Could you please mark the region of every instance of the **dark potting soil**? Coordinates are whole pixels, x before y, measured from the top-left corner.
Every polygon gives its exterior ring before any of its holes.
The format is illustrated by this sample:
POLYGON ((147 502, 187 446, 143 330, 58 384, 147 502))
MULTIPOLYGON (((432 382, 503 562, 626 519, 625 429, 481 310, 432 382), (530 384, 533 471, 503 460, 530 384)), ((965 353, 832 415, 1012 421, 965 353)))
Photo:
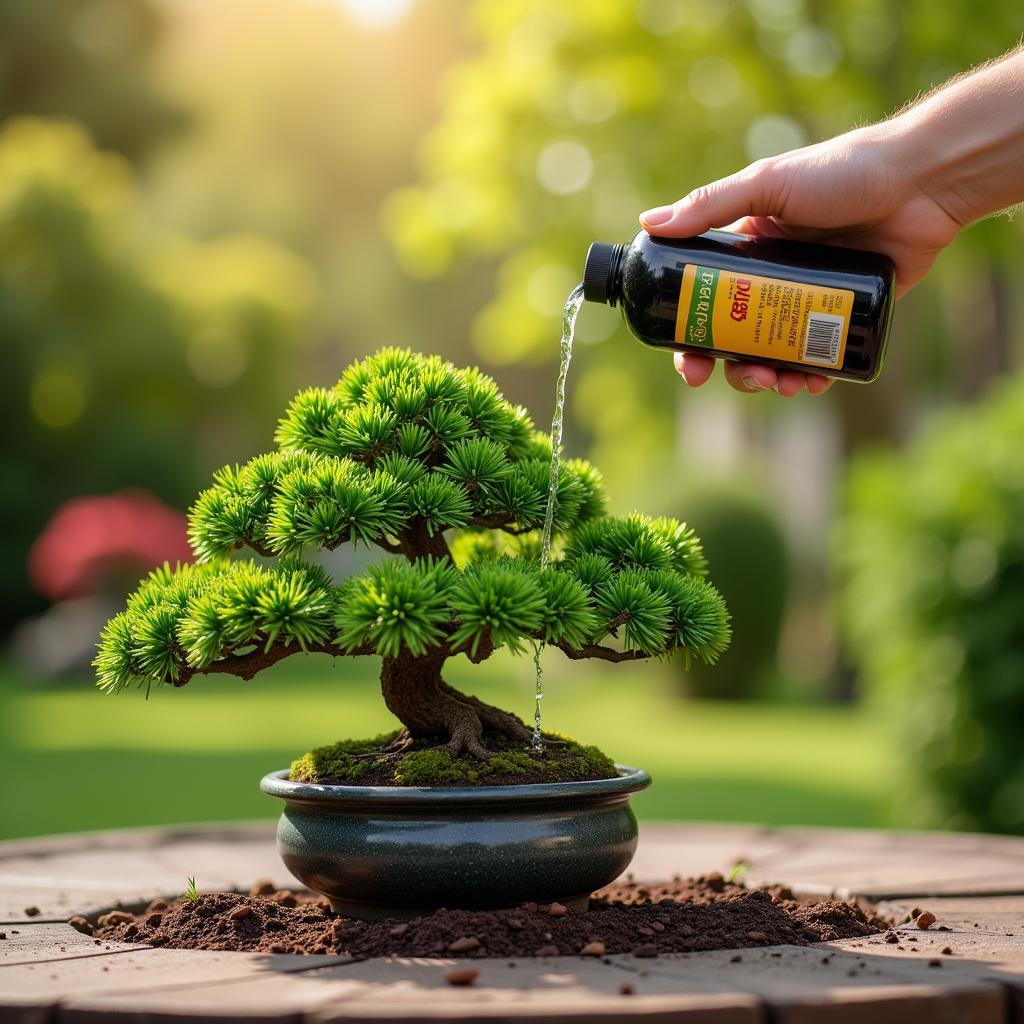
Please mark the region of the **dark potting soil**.
POLYGON ((789 944, 800 945, 872 934, 889 926, 870 906, 851 901, 799 898, 786 888, 746 889, 715 875, 663 884, 619 883, 594 894, 588 911, 574 911, 556 904, 525 904, 514 909, 491 911, 442 910, 410 921, 365 921, 333 915, 324 899, 305 893, 276 892, 266 895, 204 894, 193 900, 157 901, 140 914, 121 912, 101 917, 94 934, 97 938, 177 948, 307 954, 346 954, 359 958, 394 955, 480 958, 630 953, 640 958, 659 954, 789 944))

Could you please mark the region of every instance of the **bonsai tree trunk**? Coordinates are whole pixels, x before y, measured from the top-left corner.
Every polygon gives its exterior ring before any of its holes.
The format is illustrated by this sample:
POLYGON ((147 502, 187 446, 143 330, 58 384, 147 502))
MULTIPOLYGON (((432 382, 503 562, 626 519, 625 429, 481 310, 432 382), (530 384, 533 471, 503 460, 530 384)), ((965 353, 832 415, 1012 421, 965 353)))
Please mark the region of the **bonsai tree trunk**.
POLYGON ((405 733, 395 741, 395 749, 407 748, 416 739, 440 739, 453 757, 466 753, 485 760, 492 755, 484 743, 485 732, 524 741, 532 739, 532 732, 516 716, 457 691, 444 682, 441 672, 447 656, 441 653, 415 656, 403 651, 400 655, 383 657, 381 687, 386 705, 405 727, 405 733))

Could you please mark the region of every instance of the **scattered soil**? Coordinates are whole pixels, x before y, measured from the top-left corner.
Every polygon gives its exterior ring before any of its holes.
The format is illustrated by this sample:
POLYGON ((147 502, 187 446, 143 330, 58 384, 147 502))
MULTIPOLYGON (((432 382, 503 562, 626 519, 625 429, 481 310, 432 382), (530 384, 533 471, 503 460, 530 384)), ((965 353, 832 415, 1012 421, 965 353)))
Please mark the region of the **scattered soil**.
POLYGON ((333 915, 326 901, 309 893, 266 892, 271 887, 258 883, 251 891, 265 894, 211 893, 191 900, 156 901, 140 913, 102 915, 95 925, 96 938, 178 948, 306 954, 346 954, 359 958, 395 955, 469 958, 574 955, 598 956, 627 953, 643 959, 673 953, 789 944, 802 945, 874 934, 890 926, 870 906, 851 901, 797 898, 785 887, 750 889, 726 882, 718 874, 663 884, 619 883, 594 894, 588 911, 570 910, 558 904, 525 904, 514 909, 491 911, 442 910, 410 921, 365 921, 333 915))

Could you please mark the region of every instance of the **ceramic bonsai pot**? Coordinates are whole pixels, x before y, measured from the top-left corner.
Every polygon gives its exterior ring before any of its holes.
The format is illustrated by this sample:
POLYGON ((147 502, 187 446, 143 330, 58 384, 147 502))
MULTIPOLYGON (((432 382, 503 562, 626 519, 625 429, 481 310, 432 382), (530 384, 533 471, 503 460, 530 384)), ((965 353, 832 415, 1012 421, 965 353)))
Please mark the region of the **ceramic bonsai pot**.
POLYGON ((432 788, 332 786, 289 781, 287 769, 265 775, 260 789, 285 801, 277 832, 278 850, 286 866, 305 886, 328 897, 334 911, 363 918, 414 917, 443 907, 473 909, 511 907, 530 900, 584 907, 590 892, 614 880, 631 862, 637 843, 637 824, 628 797, 650 785, 650 775, 636 768, 617 766, 619 775, 612 779, 527 785, 432 788))

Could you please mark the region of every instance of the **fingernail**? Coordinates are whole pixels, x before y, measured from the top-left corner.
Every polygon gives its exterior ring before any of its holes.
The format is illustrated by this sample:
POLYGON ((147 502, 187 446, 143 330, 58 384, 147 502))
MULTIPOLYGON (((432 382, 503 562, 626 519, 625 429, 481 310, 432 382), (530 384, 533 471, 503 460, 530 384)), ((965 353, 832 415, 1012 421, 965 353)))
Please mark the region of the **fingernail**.
POLYGON ((749 376, 742 378, 742 382, 747 389, 758 391, 765 390, 765 385, 755 377, 749 376))
POLYGON ((665 223, 672 218, 674 210, 674 206, 668 205, 651 209, 644 212, 640 215, 640 220, 644 223, 653 226, 657 226, 665 223))

